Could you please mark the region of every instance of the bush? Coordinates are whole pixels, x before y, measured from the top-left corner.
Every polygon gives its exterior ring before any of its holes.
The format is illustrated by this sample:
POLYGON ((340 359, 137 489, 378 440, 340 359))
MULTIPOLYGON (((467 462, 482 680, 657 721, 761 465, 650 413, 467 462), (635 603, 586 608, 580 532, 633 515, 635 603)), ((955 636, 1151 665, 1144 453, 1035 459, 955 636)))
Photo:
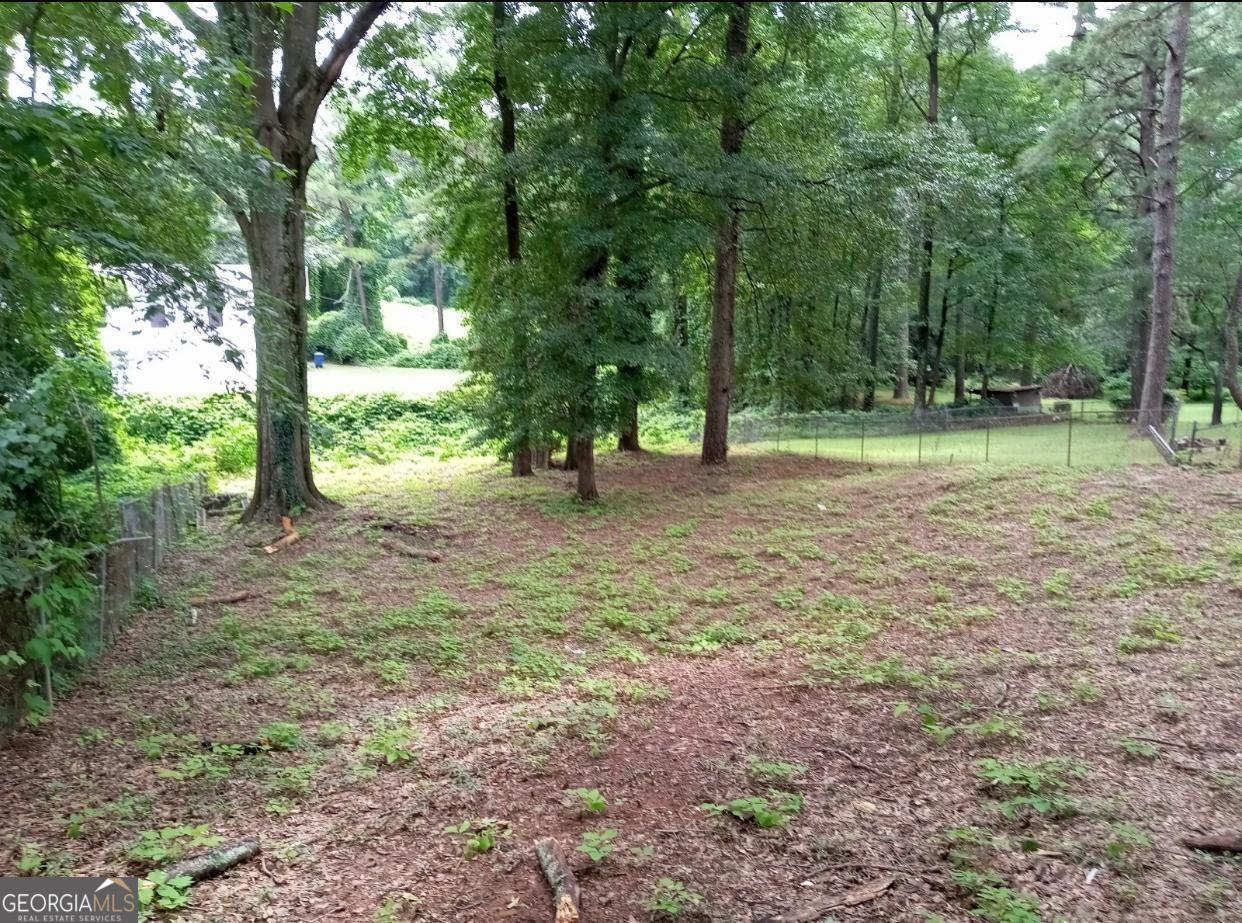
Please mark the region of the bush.
POLYGON ((357 314, 350 310, 341 310, 326 313, 308 323, 307 345, 309 354, 322 350, 329 359, 343 363, 363 363, 380 362, 405 349, 407 345, 404 337, 384 330, 374 331, 363 325, 357 314))
MULTIPOLYGON (((309 399, 312 448, 341 462, 356 456, 385 461, 407 452, 442 456, 466 453, 475 444, 472 421, 467 409, 450 393, 433 400, 410 400, 393 394, 349 395, 309 399)), ((254 425, 254 406, 247 396, 234 394, 162 401, 143 396, 125 397, 120 408, 130 437, 140 449, 166 456, 191 457, 201 466, 223 474, 242 474, 254 468, 257 447, 254 425)))
POLYGON ((230 423, 224 430, 212 434, 205 441, 212 454, 215 468, 221 474, 243 474, 252 470, 256 464, 257 454, 257 433, 253 422, 239 423, 230 423))
POLYGON ((397 367, 408 368, 456 369, 465 369, 466 357, 465 339, 451 340, 445 333, 437 336, 421 351, 407 350, 394 358, 391 364, 397 367))

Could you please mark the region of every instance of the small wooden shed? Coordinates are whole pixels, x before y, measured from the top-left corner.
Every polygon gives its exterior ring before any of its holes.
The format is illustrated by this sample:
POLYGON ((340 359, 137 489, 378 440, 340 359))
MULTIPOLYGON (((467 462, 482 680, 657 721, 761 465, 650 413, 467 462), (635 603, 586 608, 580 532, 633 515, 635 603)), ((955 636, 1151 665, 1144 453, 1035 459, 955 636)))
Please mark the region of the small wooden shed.
POLYGON ((980 388, 970 389, 971 393, 977 394, 986 400, 990 400, 999 406, 1019 410, 1038 412, 1042 411, 1041 385, 1018 385, 1001 387, 990 386, 986 390, 980 388))

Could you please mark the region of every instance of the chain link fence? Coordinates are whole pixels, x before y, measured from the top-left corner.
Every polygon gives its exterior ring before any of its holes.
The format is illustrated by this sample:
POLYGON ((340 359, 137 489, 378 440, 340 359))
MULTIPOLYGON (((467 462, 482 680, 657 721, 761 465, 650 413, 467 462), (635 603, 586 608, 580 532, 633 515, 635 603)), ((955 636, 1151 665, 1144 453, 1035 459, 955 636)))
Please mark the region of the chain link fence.
POLYGON ((1178 425, 1178 404, 1168 406, 1159 431, 1172 450, 1168 459, 1155 439, 1139 434, 1136 411, 1125 409, 1087 409, 1087 405, 1058 400, 1049 410, 987 406, 932 408, 921 414, 900 412, 789 414, 762 415, 742 413, 731 416, 729 443, 779 451, 861 462, 925 465, 1018 464, 1053 467, 1108 467, 1169 461, 1190 464, 1242 464, 1242 420, 1213 427, 1178 425))

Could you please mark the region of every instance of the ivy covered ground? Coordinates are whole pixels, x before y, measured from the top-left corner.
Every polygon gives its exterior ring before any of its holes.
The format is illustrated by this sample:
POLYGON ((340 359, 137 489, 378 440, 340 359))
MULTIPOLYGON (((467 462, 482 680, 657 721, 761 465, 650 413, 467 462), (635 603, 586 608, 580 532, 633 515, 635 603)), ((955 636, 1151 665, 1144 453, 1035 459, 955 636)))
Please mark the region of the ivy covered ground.
POLYGON ((725 471, 703 471, 692 456, 605 457, 601 467, 602 504, 583 510, 561 471, 518 482, 483 460, 414 460, 325 471, 322 484, 344 507, 297 523, 302 540, 272 556, 258 546, 274 536, 220 521, 174 560, 121 640, 42 727, 22 732, 0 758, 7 873, 145 872, 221 838, 261 837, 262 857, 191 889, 159 892, 168 920, 549 921, 552 901, 531 852, 534 839, 555 836, 575 858, 588 921, 699 920, 1197 921, 1237 919, 1242 883, 1239 861, 1186 849, 1183 837, 1237 827, 1242 800, 1242 482, 1237 474, 1145 466, 1107 471, 876 467, 740 452, 725 471), (190 607, 190 597, 252 592, 239 603, 190 607), (410 550, 439 552, 439 562, 407 557, 410 550))

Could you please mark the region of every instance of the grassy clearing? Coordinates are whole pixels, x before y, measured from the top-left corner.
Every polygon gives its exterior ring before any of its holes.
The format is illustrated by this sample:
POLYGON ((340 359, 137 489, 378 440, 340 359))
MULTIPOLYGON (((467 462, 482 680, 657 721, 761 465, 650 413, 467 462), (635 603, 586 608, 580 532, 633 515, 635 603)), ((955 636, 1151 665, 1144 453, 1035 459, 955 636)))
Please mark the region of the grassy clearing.
POLYGON ((181 920, 315 919, 344 905, 349 920, 544 920, 550 900, 529 852, 533 838, 554 835, 575 858, 593 920, 746 919, 808 905, 891 873, 893 887, 866 905, 834 911, 837 920, 1227 920, 1242 888, 1238 865, 1182 849, 1181 833, 1226 826, 1242 804, 1238 756, 1222 745, 1242 710, 1238 589, 1242 525, 1219 502, 1239 490, 1232 475, 1137 466, 1122 470, 864 467, 740 450, 726 471, 702 472, 692 457, 603 458, 601 505, 583 510, 559 471, 518 482, 482 458, 326 469, 321 480, 344 509, 298 523, 304 540, 272 557, 247 543, 261 537, 221 524, 178 558, 132 631, 45 726, 0 756, 12 869, 48 873, 122 869, 141 874, 216 837, 263 836, 266 870, 253 863, 187 893, 181 920), (188 617, 189 595, 252 588, 255 598, 188 617), (442 551, 440 564, 412 561, 383 548, 389 538, 442 551))
MULTIPOLYGON (((929 431, 923 434, 868 435, 862 426, 858 435, 846 437, 781 439, 779 450, 823 457, 874 463, 972 465, 986 463, 1006 465, 1109 467, 1161 463, 1161 457, 1149 440, 1136 438, 1130 426, 1078 422, 940 432, 929 431)), ((756 449, 774 449, 778 447, 775 440, 752 444, 756 449)))
POLYGON ((442 369, 410 369, 381 366, 363 366, 329 363, 319 370, 308 364, 308 388, 311 396, 324 397, 347 395, 392 393, 404 398, 422 398, 433 397, 456 386, 465 376, 465 372, 442 369))

